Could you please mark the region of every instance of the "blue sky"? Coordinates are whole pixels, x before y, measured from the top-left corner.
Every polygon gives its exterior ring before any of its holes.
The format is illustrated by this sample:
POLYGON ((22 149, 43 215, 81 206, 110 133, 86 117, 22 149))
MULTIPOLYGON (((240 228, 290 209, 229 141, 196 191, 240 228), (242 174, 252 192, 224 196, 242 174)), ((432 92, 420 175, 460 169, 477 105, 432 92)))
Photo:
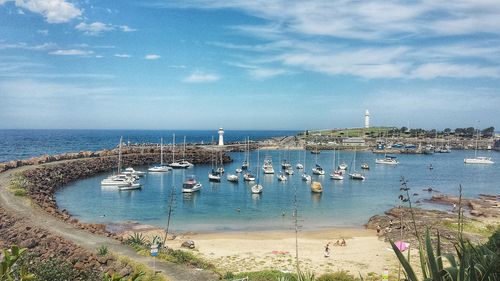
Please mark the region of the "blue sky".
POLYGON ((0 0, 0 128, 95 128, 138 129, 212 129, 222 126, 229 129, 309 129, 362 126, 364 111, 369 108, 373 125, 435 128, 476 126, 500 128, 500 0, 347 1, 322 0, 314 1, 228 0, 138 1, 0 0))

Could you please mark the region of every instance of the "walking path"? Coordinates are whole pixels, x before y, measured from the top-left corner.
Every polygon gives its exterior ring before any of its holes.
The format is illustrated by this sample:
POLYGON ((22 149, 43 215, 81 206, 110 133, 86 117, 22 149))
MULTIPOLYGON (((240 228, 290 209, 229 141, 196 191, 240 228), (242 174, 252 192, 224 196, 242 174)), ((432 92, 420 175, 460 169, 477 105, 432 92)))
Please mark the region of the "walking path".
POLYGON ((48 214, 37 205, 32 203, 27 198, 14 196, 8 189, 11 174, 35 168, 38 166, 30 166, 9 170, 0 174, 0 205, 11 211, 14 215, 22 217, 35 226, 42 228, 54 234, 62 237, 90 251, 94 251, 101 246, 105 246, 114 254, 128 257, 136 262, 144 264, 154 270, 153 266, 155 263, 155 269, 163 274, 171 281, 219 280, 218 276, 213 272, 189 267, 182 265, 156 260, 151 257, 146 257, 138 254, 131 248, 114 239, 90 233, 68 224, 48 214))

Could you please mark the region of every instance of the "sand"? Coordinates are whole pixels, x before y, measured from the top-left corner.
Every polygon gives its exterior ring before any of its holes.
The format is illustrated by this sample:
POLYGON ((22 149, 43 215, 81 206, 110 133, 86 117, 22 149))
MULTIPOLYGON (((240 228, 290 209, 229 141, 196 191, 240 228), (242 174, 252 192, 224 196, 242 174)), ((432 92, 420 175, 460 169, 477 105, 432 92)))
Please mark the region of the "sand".
MULTIPOLYGON (((178 250, 182 242, 188 240, 194 240, 196 247, 193 253, 212 263, 223 272, 228 271, 235 273, 271 269, 287 272, 295 271, 295 233, 291 231, 268 231, 266 232, 229 232, 207 233, 190 233, 178 235, 172 240, 168 240, 167 245, 178 250)), ((378 238, 375 231, 362 229, 341 229, 335 229, 308 231, 300 231, 298 237, 298 250, 301 269, 311 271, 318 275, 324 273, 345 270, 356 276, 365 276, 371 272, 382 275, 384 268, 389 268, 392 274, 397 274, 397 260, 388 243, 378 238), (324 256, 325 245, 331 241, 329 258, 324 256), (335 242, 342 239, 346 241, 347 246, 334 246, 335 242)), ((159 235, 162 231, 150 229, 148 236, 159 235)))

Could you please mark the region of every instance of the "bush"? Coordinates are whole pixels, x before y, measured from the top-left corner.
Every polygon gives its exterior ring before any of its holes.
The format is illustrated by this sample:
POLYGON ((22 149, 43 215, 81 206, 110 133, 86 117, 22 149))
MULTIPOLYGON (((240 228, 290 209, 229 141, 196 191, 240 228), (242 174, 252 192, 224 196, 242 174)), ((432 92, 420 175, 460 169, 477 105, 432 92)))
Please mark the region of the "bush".
POLYGON ((97 249, 97 253, 99 256, 103 256, 107 255, 108 251, 108 250, 107 246, 103 245, 98 248, 97 249))
POLYGON ((263 270, 265 271, 251 272, 246 272, 233 275, 232 279, 236 279, 248 277, 250 279, 248 280, 257 281, 268 281, 285 280, 294 281, 297 279, 296 278, 293 274, 289 273, 284 273, 279 271, 273 270, 263 270))
POLYGON ((131 235, 130 235, 126 241, 126 244, 133 246, 145 246, 146 244, 146 239, 143 235, 142 233, 135 233, 131 235))
POLYGON ((161 258, 164 258, 172 262, 180 264, 185 264, 205 269, 214 269, 213 265, 197 257, 191 253, 186 251, 181 250, 177 250, 169 249, 166 252, 166 256, 163 255, 165 254, 160 255, 161 258))
POLYGON ((331 273, 327 273, 320 276, 315 280, 317 281, 353 281, 357 280, 354 276, 350 274, 346 271, 337 271, 339 272, 331 273))

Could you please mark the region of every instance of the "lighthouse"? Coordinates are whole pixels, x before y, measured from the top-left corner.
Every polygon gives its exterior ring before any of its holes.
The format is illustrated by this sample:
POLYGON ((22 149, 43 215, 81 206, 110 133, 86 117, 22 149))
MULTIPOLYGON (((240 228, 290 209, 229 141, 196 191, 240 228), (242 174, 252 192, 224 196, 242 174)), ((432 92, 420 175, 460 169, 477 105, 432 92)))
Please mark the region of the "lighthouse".
POLYGON ((366 110, 364 117, 364 128, 369 128, 369 125, 370 115, 368 110, 366 110))
POLYGON ((223 138, 224 132, 223 128, 219 128, 218 132, 219 138, 218 144, 219 146, 223 146, 224 144, 223 138))

